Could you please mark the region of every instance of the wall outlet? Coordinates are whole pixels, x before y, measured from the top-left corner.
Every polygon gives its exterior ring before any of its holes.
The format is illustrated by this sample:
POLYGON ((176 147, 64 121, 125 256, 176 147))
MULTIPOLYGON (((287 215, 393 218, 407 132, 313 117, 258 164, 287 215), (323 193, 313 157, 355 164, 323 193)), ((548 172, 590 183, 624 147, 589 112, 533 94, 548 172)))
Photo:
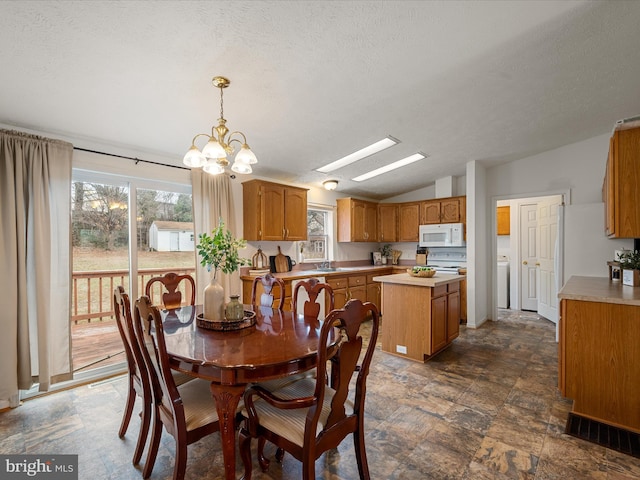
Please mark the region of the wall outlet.
POLYGON ((396 345, 396 352, 399 353, 403 354, 407 354, 407 347, 405 346, 400 345, 396 345))

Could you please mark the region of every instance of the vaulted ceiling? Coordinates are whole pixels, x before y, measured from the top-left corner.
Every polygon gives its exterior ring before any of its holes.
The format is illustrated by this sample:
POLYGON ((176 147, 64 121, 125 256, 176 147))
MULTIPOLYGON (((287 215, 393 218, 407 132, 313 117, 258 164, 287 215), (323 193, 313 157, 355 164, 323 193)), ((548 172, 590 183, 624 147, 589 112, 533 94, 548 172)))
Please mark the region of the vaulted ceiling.
POLYGON ((179 166, 194 134, 208 132, 219 116, 219 92, 211 84, 211 77, 222 74, 232 81, 224 96, 224 113, 230 129, 243 131, 260 162, 254 168, 255 175, 286 182, 319 185, 329 177, 339 180, 338 192, 380 200, 429 185, 440 177, 465 174, 465 164, 473 159, 492 166, 612 131, 615 120, 640 115, 640 2, 624 1, 267 1, 93 1, 0 1, 0 123, 73 137, 87 146, 97 142, 162 156, 179 166), (318 173, 315 169, 389 135, 402 141, 397 146, 329 174, 318 173), (359 183, 352 177, 419 151, 429 157, 389 174, 359 183))

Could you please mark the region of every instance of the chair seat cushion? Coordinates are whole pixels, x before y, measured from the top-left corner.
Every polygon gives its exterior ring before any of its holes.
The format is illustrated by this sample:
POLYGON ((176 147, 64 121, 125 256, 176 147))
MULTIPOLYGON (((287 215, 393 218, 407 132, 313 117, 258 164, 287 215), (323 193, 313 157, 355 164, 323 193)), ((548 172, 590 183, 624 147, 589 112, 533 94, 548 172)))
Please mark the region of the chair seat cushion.
MULTIPOLYGON (((303 445, 305 424, 308 408, 292 409, 279 409, 258 398, 254 404, 260 425, 302 447, 303 445)), ((283 399, 290 399, 313 396, 316 382, 314 378, 306 377, 283 387, 277 391, 276 395, 283 399)), ((327 386, 325 390, 325 395, 322 409, 319 419, 316 436, 321 432, 330 413, 331 403, 335 391, 327 386)), ((241 413, 248 418, 248 412, 244 408, 241 413)), ((352 413, 347 410, 347 414, 352 413)))
POLYGON ((182 399, 185 413, 185 418, 187 431, 190 431, 212 422, 218 421, 218 416, 216 408, 216 403, 212 396, 210 388, 210 382, 199 379, 194 379, 179 386, 178 390, 182 399))
POLYGON ((176 371, 171 371, 175 383, 177 387, 178 387, 190 381, 194 380, 195 377, 192 376, 182 372, 176 371))
POLYGON ((314 369, 299 373, 296 374, 270 380, 262 381, 256 384, 262 387, 271 392, 275 392, 295 382, 305 378, 313 378, 315 375, 315 369, 314 369))

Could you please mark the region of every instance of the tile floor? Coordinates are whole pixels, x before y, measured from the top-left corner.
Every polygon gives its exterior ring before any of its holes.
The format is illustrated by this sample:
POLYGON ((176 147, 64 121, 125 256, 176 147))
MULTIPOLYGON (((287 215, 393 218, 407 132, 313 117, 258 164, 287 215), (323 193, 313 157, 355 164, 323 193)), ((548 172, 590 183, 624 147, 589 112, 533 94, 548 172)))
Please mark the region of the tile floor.
MULTIPOLYGON (((532 313, 504 310, 497 321, 490 321, 477 330, 462 328, 460 336, 451 347, 424 365, 376 351, 368 385, 366 431, 367 450, 372 479, 436 480, 451 479, 586 479, 619 480, 640 478, 640 460, 563 434, 570 402, 557 393, 557 350, 554 325, 532 313)), ((0 414, 0 453, 78 453, 80 479, 141 479, 140 468, 130 464, 138 426, 136 415, 127 435, 122 441, 117 435, 126 388, 124 377, 82 387, 27 401, 19 408, 0 414)), ((214 434, 189 447, 186 479, 223 479, 219 437, 214 434)), ((316 463, 317 478, 350 480, 358 477, 350 437, 336 450, 323 455, 316 463)), ((273 461, 268 473, 261 472, 255 460, 253 478, 259 480, 292 480, 300 478, 300 464, 289 455, 281 465, 273 461)), ((171 479, 174 445, 173 438, 165 434, 151 479, 171 479)), ((242 469, 238 458, 238 475, 242 469)))

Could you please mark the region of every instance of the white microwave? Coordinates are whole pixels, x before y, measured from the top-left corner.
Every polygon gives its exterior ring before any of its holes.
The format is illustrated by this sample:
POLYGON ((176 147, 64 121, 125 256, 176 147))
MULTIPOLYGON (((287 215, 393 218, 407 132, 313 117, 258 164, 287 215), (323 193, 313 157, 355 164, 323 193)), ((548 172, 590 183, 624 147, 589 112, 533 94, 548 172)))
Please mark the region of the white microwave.
POLYGON ((461 223, 452 223, 448 224, 432 224, 419 226, 419 247, 457 247, 465 245, 464 236, 464 225, 461 223))

